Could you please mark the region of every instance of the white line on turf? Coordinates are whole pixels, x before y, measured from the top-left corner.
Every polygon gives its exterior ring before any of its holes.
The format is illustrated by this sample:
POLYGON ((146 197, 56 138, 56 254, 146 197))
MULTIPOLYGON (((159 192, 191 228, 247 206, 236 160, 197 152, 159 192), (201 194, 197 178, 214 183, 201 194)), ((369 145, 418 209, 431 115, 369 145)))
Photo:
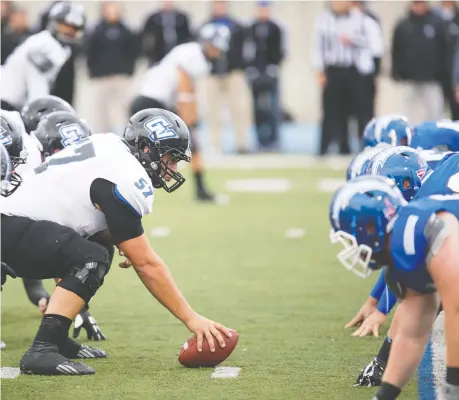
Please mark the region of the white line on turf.
POLYGON ((152 228, 150 231, 150 236, 155 237, 165 237, 169 235, 170 233, 170 229, 167 227, 155 227, 157 228, 152 228))
POLYGON ((19 368, 9 367, 1 367, 0 370, 0 378, 3 379, 13 379, 20 375, 20 370, 19 368))
POLYGON ((345 180, 343 179, 333 179, 327 178, 329 179, 323 179, 317 182, 317 189, 322 192, 333 192, 335 191, 345 184, 345 180))
POLYGON ((224 367, 216 367, 214 371, 211 375, 211 378, 223 379, 226 378, 235 378, 239 375, 241 368, 237 367, 228 367, 222 366, 224 367))
POLYGON ((306 233, 305 229, 299 228, 290 228, 289 230, 288 228, 285 234, 286 238, 292 239, 296 238, 300 238, 304 237, 306 233))
POLYGON ((258 179, 248 179, 228 180, 226 183, 226 190, 234 192, 244 192, 267 193, 284 193, 290 190, 292 185, 290 181, 285 179, 271 178, 262 178, 258 179))

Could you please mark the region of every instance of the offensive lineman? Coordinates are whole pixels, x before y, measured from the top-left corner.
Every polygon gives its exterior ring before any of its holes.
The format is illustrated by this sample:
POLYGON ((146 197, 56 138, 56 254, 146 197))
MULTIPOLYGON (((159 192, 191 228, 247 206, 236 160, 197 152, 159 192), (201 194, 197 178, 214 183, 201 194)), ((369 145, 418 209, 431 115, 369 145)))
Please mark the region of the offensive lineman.
POLYGON ((204 336, 208 342, 211 350, 215 349, 215 339, 224 348, 223 334, 231 336, 229 329, 196 313, 181 294, 165 264, 151 247, 143 230, 141 218, 152 211, 154 188, 164 188, 168 193, 175 190, 186 181, 177 170, 178 161, 189 161, 189 131, 183 121, 173 113, 157 109, 146 109, 132 116, 124 134, 124 140, 113 134, 95 135, 52 156, 35 170, 35 174, 24 180, 23 186, 12 202, 5 198, 1 222, 4 239, 1 244, 4 259, 17 275, 38 278, 62 277, 52 295, 35 340, 20 362, 20 368, 26 374, 71 374, 76 375, 93 374, 94 370, 87 365, 69 360, 81 349, 67 335, 70 324, 84 304, 89 302, 102 284, 110 266, 107 249, 84 238, 98 234, 107 241, 117 245, 130 261, 139 277, 155 298, 197 335, 198 349, 202 350, 204 336))
POLYGON ((207 75, 210 71, 209 60, 224 57, 229 48, 230 32, 226 26, 213 24, 207 24, 199 31, 199 42, 192 42, 179 45, 170 51, 159 64, 152 67, 147 73, 139 94, 134 100, 131 106, 131 114, 147 108, 160 108, 175 112, 181 117, 190 129, 191 133, 191 148, 193 156, 191 166, 194 173, 198 200, 213 201, 215 197, 206 190, 203 180, 203 168, 196 136, 194 135, 198 122, 198 113, 196 87, 197 80, 207 75))
POLYGON ((81 40, 85 24, 85 16, 83 8, 79 5, 68 2, 58 2, 51 9, 49 15, 49 23, 46 30, 31 36, 18 46, 8 58, 2 68, 2 89, 1 108, 10 111, 20 111, 27 102, 50 93, 53 84, 62 67, 71 54, 71 46, 77 43, 81 40))
MULTIPOLYGON (((386 370, 379 390, 374 399, 379 400, 395 400, 403 387, 412 376, 421 359, 439 308, 439 299, 441 299, 445 315, 445 324, 447 351, 447 371, 443 389, 443 399, 448 400, 457 400, 459 396, 459 317, 459 295, 457 288, 459 278, 459 217, 459 172, 442 180, 446 182, 426 197, 421 196, 407 205, 393 181, 377 176, 355 178, 337 191, 330 206, 330 220, 334 233, 331 237, 334 243, 341 242, 346 248, 337 256, 346 268, 359 266, 362 270, 386 267, 386 279, 392 291, 402 300, 396 312, 397 325, 386 370)), ((431 181, 434 188, 440 179, 432 179, 434 172, 427 182, 431 181)), ((438 169, 439 178, 444 177, 438 169)))

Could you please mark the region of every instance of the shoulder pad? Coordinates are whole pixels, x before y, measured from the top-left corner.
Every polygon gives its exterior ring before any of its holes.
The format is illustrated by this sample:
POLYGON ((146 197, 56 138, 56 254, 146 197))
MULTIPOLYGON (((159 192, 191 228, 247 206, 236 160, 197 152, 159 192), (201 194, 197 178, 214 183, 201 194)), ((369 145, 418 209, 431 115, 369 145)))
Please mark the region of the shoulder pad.
POLYGON ((40 50, 34 50, 28 54, 28 59, 40 72, 45 73, 46 73, 53 69, 54 65, 53 61, 50 59, 46 53, 40 50))

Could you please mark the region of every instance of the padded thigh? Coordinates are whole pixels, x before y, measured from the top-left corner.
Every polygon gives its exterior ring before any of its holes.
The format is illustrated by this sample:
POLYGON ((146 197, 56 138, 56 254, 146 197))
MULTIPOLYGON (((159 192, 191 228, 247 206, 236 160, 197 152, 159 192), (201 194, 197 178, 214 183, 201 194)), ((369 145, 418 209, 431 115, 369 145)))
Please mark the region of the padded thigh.
POLYGON ((2 233, 4 237, 10 233, 18 239, 13 243, 9 243, 9 248, 5 249, 2 242, 3 260, 21 277, 38 279, 61 278, 66 275, 72 267, 82 267, 87 263, 93 261, 108 264, 108 253, 106 249, 97 243, 91 242, 83 238, 71 229, 49 221, 34 221, 20 217, 2 217, 2 233), (9 219, 8 223, 4 223, 3 219, 9 219))

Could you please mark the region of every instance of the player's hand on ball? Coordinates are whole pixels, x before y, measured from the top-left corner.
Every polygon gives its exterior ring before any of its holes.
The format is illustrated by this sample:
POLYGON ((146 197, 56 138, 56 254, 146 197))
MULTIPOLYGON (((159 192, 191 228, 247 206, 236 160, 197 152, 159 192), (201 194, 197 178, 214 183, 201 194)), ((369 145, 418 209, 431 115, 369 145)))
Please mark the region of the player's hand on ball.
POLYGON ((218 345, 223 348, 225 347, 225 341, 222 335, 226 335, 228 337, 232 336, 231 330, 223 325, 208 319, 196 313, 190 320, 186 322, 187 328, 196 335, 197 339, 197 347, 199 352, 202 351, 204 337, 207 341, 211 352, 215 352, 215 346, 218 345))
POLYGON ((97 322, 87 310, 86 310, 79 313, 75 319, 74 324, 73 338, 77 338, 79 335, 82 328, 86 330, 88 339, 97 341, 106 340, 105 335, 101 331, 97 324, 97 322))
POLYGON ((347 324, 346 323, 345 328, 355 327, 358 326, 376 310, 378 302, 377 300, 370 296, 353 319, 347 324))
POLYGON ((379 338, 379 329, 384 323, 386 319, 386 315, 377 310, 375 310, 370 316, 366 318, 364 322, 361 325, 352 335, 353 336, 363 337, 368 335, 372 335, 379 338))

